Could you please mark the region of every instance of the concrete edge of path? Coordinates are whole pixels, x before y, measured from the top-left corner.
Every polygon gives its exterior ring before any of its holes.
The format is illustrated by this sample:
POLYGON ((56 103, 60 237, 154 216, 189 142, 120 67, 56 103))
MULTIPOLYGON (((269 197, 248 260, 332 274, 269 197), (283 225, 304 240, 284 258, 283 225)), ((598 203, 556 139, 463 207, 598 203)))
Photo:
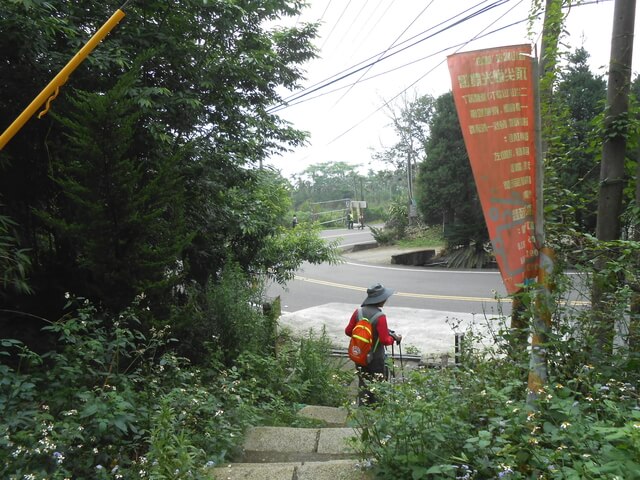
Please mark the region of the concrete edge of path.
MULTIPOLYGON (((480 314, 476 314, 396 307, 385 307, 384 310, 387 315, 389 327, 403 335, 402 347, 406 353, 417 351, 424 357, 428 357, 454 353, 456 332, 463 333, 471 326, 481 333, 488 331, 490 326, 494 328, 500 324, 499 320, 487 318, 480 314)), ((331 344, 338 348, 347 348, 349 338, 345 335, 344 330, 354 309, 353 304, 339 303, 329 303, 318 306, 282 314, 279 320, 279 327, 290 330, 294 335, 307 336, 310 331, 318 335, 324 330, 331 344)))

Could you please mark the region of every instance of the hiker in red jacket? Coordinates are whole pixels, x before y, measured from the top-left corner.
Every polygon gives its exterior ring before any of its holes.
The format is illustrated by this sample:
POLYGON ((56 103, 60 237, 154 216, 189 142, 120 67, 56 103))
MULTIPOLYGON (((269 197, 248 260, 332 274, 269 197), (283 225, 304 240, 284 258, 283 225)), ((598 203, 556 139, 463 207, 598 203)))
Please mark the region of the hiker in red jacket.
POLYGON ((367 289, 367 296, 360 308, 356 309, 350 319, 349 323, 345 329, 345 334, 350 337, 359 318, 359 310, 364 318, 372 319, 374 337, 373 342, 375 349, 367 366, 357 365, 359 384, 358 405, 375 403, 375 398, 367 384, 373 381, 380 381, 385 379, 385 345, 391 345, 395 342, 400 343, 402 336, 388 329, 386 316, 381 310, 387 300, 394 292, 378 283, 367 289))

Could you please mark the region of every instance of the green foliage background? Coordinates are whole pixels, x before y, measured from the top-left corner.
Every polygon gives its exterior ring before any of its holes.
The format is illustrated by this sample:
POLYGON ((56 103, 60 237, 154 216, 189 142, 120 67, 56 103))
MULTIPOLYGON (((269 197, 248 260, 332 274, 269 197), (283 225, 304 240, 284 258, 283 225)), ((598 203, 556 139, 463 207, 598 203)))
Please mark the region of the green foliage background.
MULTIPOLYGON (((265 27, 272 19, 297 15, 301 2, 282 0, 272 2, 183 0, 169 4, 159 1, 127 3, 125 17, 66 82, 43 120, 30 120, 0 154, 0 265, 3 279, 0 292, 0 472, 1 478, 201 478, 209 467, 233 456, 249 423, 296 424, 295 406, 311 400, 335 405, 344 399, 343 377, 325 362, 328 345, 325 337, 280 340, 287 347, 276 353, 277 306, 263 297, 265 281, 287 282, 302 262, 337 261, 335 247, 322 241, 313 227, 301 226, 292 232, 283 221, 291 205, 287 183, 276 173, 260 167, 265 157, 303 142, 305 135, 266 109, 280 102, 279 87, 294 87, 302 76, 301 64, 316 54, 311 43, 317 26, 300 24, 290 29, 265 27)), ((110 2, 56 3, 35 0, 3 2, 0 7, 0 78, 5 92, 0 100, 0 123, 7 126, 119 6, 110 2)))

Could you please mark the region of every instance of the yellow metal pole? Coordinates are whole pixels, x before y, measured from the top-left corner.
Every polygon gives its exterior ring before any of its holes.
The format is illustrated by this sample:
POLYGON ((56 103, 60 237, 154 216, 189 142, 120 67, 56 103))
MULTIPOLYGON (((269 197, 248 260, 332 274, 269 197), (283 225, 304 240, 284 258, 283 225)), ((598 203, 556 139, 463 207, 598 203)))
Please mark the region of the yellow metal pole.
MULTIPOLYGON (((65 83, 70 75, 77 67, 106 36, 125 15, 123 11, 118 9, 110 18, 93 36, 76 54, 67 64, 3 133, 0 137, 0 150, 4 149, 3 148, 45 102, 50 97, 65 83)), ((47 110, 44 110, 40 116, 44 115, 47 110)))

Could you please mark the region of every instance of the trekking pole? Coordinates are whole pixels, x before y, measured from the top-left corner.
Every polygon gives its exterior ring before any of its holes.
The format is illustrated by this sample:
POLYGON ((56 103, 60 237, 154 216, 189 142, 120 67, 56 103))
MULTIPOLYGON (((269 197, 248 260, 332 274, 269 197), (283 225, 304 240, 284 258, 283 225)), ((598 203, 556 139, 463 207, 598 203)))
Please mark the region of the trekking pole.
POLYGON ((394 349, 394 345, 392 342, 392 356, 391 358, 392 366, 391 373, 394 380, 395 378, 395 372, 394 349))
POLYGON ((400 360, 401 370, 401 376, 403 383, 404 381, 404 370, 402 353, 401 342, 398 343, 399 349, 400 360))

